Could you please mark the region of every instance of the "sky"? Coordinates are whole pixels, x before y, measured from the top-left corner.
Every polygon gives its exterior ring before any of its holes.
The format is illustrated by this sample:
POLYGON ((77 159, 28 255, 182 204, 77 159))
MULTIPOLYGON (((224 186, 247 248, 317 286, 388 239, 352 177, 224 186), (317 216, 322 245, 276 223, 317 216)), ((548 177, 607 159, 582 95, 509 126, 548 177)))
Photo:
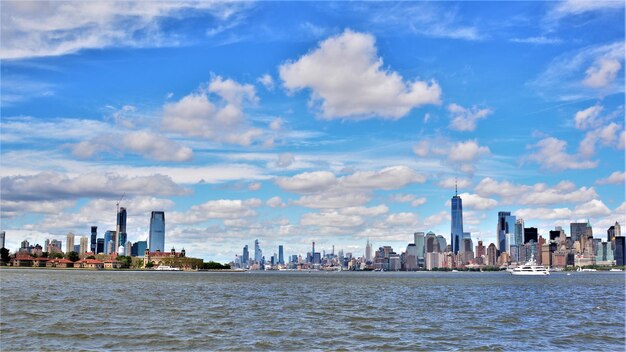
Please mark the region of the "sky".
POLYGON ((188 256, 228 262, 258 238, 266 259, 284 245, 285 255, 306 254, 314 240, 317 249, 363 255, 367 240, 403 252, 417 230, 450 237, 450 200, 457 184, 464 208, 464 230, 486 243, 495 242, 497 211, 509 211, 543 234, 561 225, 569 235, 569 222, 591 221, 595 237, 606 238, 606 229, 617 221, 625 224, 624 1, 494 2, 23 2, 1 1, 0 229, 6 232, 6 247, 15 251, 23 239, 43 245, 46 238, 64 241, 68 232, 85 236, 97 225, 99 237, 115 227, 117 202, 128 210, 128 240, 147 240, 151 210, 166 211, 166 248, 186 249, 188 256))

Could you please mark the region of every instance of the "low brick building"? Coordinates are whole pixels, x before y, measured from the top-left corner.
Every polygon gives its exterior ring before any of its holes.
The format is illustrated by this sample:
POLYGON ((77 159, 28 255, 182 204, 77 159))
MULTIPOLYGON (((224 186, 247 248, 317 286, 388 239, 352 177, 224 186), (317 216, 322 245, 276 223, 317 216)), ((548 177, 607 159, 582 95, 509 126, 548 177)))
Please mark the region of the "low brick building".
POLYGON ((104 263, 101 261, 94 259, 84 259, 74 262, 74 266, 75 268, 96 269, 101 269, 104 267, 104 263))
POLYGON ((50 260, 46 263, 46 267, 69 268, 75 267, 74 266, 74 262, 68 259, 62 258, 58 258, 50 260))

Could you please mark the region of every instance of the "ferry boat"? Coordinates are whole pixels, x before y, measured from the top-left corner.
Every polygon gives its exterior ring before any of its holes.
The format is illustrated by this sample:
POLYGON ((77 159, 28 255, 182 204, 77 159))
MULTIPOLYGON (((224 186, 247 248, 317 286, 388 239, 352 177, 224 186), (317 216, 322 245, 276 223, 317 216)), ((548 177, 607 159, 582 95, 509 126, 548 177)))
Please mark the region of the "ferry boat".
POLYGON ((533 256, 529 261, 522 265, 516 266, 511 272, 512 275, 531 276, 539 276, 550 275, 549 271, 543 266, 537 265, 533 256))
POLYGON ((161 265, 156 268, 153 270, 162 271, 180 271, 180 268, 170 266, 166 265, 161 265))

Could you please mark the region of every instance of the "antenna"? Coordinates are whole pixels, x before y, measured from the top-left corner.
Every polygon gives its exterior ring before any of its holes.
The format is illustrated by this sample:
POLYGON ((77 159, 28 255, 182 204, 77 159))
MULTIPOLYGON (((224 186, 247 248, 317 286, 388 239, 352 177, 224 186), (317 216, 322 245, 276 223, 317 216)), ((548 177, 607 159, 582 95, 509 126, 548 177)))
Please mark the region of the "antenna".
POLYGON ((457 177, 455 177, 455 196, 458 196, 458 192, 457 181, 457 177))
POLYGON ((116 204, 117 213, 119 213, 119 205, 123 199, 125 195, 125 191, 119 200, 116 204))

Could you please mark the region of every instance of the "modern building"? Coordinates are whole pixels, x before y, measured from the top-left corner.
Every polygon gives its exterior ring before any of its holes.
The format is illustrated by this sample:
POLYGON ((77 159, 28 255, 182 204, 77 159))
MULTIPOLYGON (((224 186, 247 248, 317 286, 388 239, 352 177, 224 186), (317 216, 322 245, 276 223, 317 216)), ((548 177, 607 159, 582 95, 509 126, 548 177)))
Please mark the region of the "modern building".
POLYGON ((66 241, 66 254, 71 252, 74 251, 74 243, 75 235, 71 232, 67 234, 66 241))
POLYGON ((278 264, 283 265, 285 264, 284 260, 284 256, 283 245, 279 245, 278 262, 278 264))
POLYGON ((248 245, 246 245, 243 247, 243 251, 241 261, 244 267, 248 265, 249 263, 249 252, 248 245))
POLYGON ((455 185, 455 196, 452 197, 451 202, 451 250, 455 255, 459 250, 463 233, 462 199, 459 197, 455 185))
POLYGON ((533 227, 529 227, 531 228, 524 228, 524 244, 528 243, 532 240, 536 244, 538 240, 538 229, 533 227))
POLYGON ((105 239, 103 238, 97 238, 96 245, 96 254, 105 253, 105 239))
POLYGON ((497 231, 498 250, 501 252, 510 252, 508 246, 510 246, 510 243, 507 244, 507 239, 506 241, 507 234, 515 234, 515 228, 516 220, 515 216, 512 216, 510 212, 498 212, 497 231))
POLYGON ((150 252, 155 252, 157 251, 164 252, 165 245, 165 218, 164 211, 152 211, 151 214, 149 236, 148 243, 150 252))
POLYGON ((626 265, 626 244, 625 237, 623 236, 615 236, 614 238, 615 246, 614 253, 615 265, 619 266, 623 266, 626 265))
POLYGON ((486 254, 486 262, 485 264, 489 266, 496 266, 497 262, 497 250, 496 246, 492 243, 487 247, 486 254))
POLYGON ((424 265, 425 247, 425 233, 423 232, 415 232, 414 235, 414 241, 418 266, 423 267, 424 265))
POLYGON ((592 226, 587 222, 585 223, 570 223, 570 235, 573 241, 585 241, 588 237, 592 237, 592 226))
POLYGON ((0 248, 5 248, 5 242, 6 232, 4 231, 0 231, 0 246, 1 246, 0 248))
POLYGON ((514 240, 514 244, 518 246, 518 247, 522 245, 524 242, 523 243, 524 224, 524 220, 520 218, 516 220, 515 224, 515 228, 514 235, 515 233, 514 240))
POLYGON ((613 238, 617 236, 621 236, 621 227, 619 223, 617 221, 614 226, 613 224, 607 231, 607 242, 613 242, 613 238))
POLYGON ((146 241, 136 241, 138 242, 133 243, 131 247, 131 250, 130 255, 134 257, 144 256, 145 251, 148 247, 148 242, 146 241))
POLYGON ((104 251, 102 251, 106 254, 111 254, 112 252, 109 247, 109 243, 113 241, 114 243, 115 231, 111 230, 107 230, 104 235, 104 243, 103 241, 104 247, 104 251))
POLYGON ((366 245, 365 254, 365 258, 366 262, 371 262, 372 260, 372 246, 368 238, 366 245))
POLYGON ((262 252, 260 248, 259 241, 260 240, 256 239, 254 245, 255 245, 255 249, 254 247, 255 252, 254 259, 256 263, 260 264, 262 261, 262 252))
POLYGON ((81 236, 80 241, 80 254, 83 254, 89 252, 90 248, 89 243, 89 238, 86 236, 81 236))
POLYGON ((91 226, 91 233, 90 244, 91 252, 93 253, 97 253, 97 226, 91 226))

